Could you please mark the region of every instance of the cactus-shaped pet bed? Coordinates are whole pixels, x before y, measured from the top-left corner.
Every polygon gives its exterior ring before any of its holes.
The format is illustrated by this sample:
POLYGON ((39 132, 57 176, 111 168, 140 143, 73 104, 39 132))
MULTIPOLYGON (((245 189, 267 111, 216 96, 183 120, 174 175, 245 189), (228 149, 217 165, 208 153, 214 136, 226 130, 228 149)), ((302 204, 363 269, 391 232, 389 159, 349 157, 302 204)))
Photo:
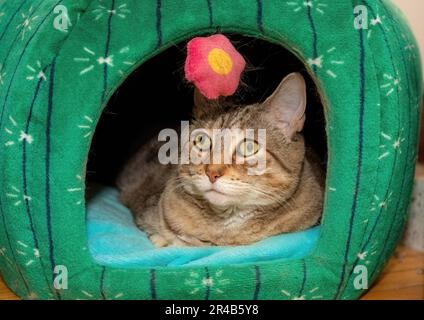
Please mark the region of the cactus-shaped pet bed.
POLYGON ((402 233, 407 216, 414 174, 422 92, 421 66, 415 40, 400 12, 387 1, 315 0, 308 1, 250 0, 77 0, 0 1, 0 272, 10 288, 23 298, 95 299, 351 299, 360 297, 367 288, 354 281, 359 273, 365 272, 371 286, 390 257, 402 233), (328 164, 324 213, 319 237, 313 250, 301 258, 262 260, 205 265, 129 267, 100 264, 93 258, 88 247, 85 195, 85 172, 92 136, 104 108, 112 95, 133 71, 173 44, 220 32, 241 34, 278 44, 294 53, 304 64, 315 81, 325 106, 328 153, 328 164), (68 289, 55 288, 54 279, 65 266, 67 271, 68 289))

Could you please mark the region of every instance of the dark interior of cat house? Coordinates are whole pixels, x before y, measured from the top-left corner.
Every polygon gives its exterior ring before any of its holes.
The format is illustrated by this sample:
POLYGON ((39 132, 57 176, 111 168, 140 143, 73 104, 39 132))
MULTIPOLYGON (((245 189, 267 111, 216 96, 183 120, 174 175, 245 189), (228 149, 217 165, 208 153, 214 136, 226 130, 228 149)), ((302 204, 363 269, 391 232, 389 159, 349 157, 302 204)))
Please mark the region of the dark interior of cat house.
MULTIPOLYGON (((123 83, 110 100, 97 127, 90 152, 87 170, 87 181, 113 186, 122 167, 131 155, 162 128, 169 128, 178 127, 181 120, 190 120, 193 103, 193 86, 187 83, 184 77, 184 64, 186 56, 186 41, 178 45, 173 46, 143 64, 123 83)), ((307 82, 307 96, 308 100, 306 121, 304 131, 307 144, 314 148, 321 159, 323 166, 326 166, 327 156, 327 150, 324 109, 316 85, 308 73, 303 62, 292 53, 281 46, 257 39, 236 35, 228 35, 235 46, 247 61, 247 66, 242 79, 242 83, 237 92, 232 98, 236 104, 249 104, 263 101, 275 90, 282 79, 291 72, 301 72, 307 82)))

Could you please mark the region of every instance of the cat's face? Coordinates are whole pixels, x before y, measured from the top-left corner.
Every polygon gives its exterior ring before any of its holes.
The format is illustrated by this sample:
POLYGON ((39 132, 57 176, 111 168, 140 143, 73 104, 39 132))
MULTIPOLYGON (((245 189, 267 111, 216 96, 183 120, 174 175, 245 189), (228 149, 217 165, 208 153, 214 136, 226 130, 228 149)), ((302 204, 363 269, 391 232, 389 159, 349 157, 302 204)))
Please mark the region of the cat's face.
POLYGON ((306 102, 306 93, 304 80, 300 74, 293 74, 285 78, 276 91, 269 99, 262 104, 240 107, 223 112, 214 106, 197 104, 196 108, 201 108, 209 113, 194 121, 191 132, 191 136, 189 148, 191 154, 201 161, 180 166, 178 173, 179 183, 187 192, 195 197, 205 200, 213 206, 219 208, 236 207, 240 209, 256 206, 266 206, 274 204, 281 204, 292 195, 296 189, 305 154, 303 137, 298 133, 303 127, 306 102), (233 129, 230 131, 221 131, 224 129, 233 129))

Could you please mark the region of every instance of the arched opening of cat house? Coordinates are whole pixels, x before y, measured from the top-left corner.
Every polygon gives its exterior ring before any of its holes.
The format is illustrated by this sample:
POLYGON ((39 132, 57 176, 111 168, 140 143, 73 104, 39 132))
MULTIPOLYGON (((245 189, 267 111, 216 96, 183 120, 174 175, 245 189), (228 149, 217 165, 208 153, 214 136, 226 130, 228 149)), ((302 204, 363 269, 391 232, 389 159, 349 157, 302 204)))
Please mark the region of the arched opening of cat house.
MULTIPOLYGON (((367 267, 370 285, 375 280, 394 251, 405 225, 413 183, 422 93, 422 76, 417 44, 411 31, 399 12, 389 1, 365 1, 360 8, 368 10, 368 18, 385 17, 384 24, 370 25, 372 31, 354 27, 356 4, 351 1, 322 1, 312 6, 276 0, 192 1, 101 1, 67 1, 67 12, 72 22, 66 33, 51 26, 57 12, 53 5, 33 5, 27 1, 6 1, 1 27, 2 77, 0 112, 0 272, 10 288, 23 298, 61 299, 351 299, 360 297, 367 289, 356 287, 355 269, 367 267), (148 137, 148 129, 190 118, 194 90, 182 80, 186 40, 205 34, 223 33, 229 35, 249 64, 234 102, 243 104, 265 100, 288 73, 300 72, 306 80, 308 93, 307 119, 303 133, 325 164, 326 154, 318 146, 328 147, 324 209, 315 247, 288 261, 280 250, 268 260, 263 257, 264 250, 244 252, 245 247, 237 246, 237 255, 242 259, 230 262, 220 246, 190 247, 192 256, 179 250, 161 261, 157 251, 146 236, 134 252, 134 237, 141 234, 128 211, 128 219, 119 219, 115 213, 124 212, 112 188, 97 203, 92 180, 102 187, 114 188, 115 177, 126 161, 148 137), (58 266, 67 268, 71 285, 66 291, 55 288, 51 280, 58 266), (93 245, 93 232, 101 239, 113 241, 110 233, 118 227, 125 230, 118 234, 119 252, 104 243, 93 245), (23 30, 15 28, 30 11, 32 28, 23 30), (133 252, 147 254, 141 259, 127 259, 133 252), (296 61, 283 47, 294 53, 302 62, 296 61), (253 38, 240 38, 233 34, 242 34, 253 38), (101 225, 93 231, 93 222, 101 225), (107 214, 111 223, 104 223, 107 214)), ((278 240, 263 247, 267 252, 284 247, 278 240)))
MULTIPOLYGON (((262 236, 260 241, 253 240, 244 247, 219 245, 212 243, 191 244, 190 248, 178 245, 156 250, 157 244, 153 244, 142 227, 138 228, 134 220, 135 213, 133 209, 128 209, 121 200, 117 180, 131 159, 144 150, 148 150, 151 140, 157 140, 160 130, 169 128, 178 129, 185 120, 190 122, 195 118, 194 87, 185 80, 184 65, 187 53, 187 40, 167 49, 144 63, 125 80, 109 101, 96 128, 92 142, 87 169, 87 227, 90 251, 98 263, 114 267, 145 267, 226 264, 301 258, 309 254, 314 248, 319 236, 320 218, 305 229, 301 226, 292 232, 284 232, 262 236)), ((257 109, 276 91, 283 79, 293 73, 300 73, 305 81, 306 119, 302 132, 306 145, 317 157, 313 160, 321 167, 324 181, 327 162, 326 124, 323 103, 309 67, 293 53, 279 44, 235 34, 227 34, 247 62, 240 86, 234 95, 219 102, 229 108, 221 111, 223 116, 228 109, 257 104, 257 109)), ((159 176, 154 172, 147 172, 149 183, 146 188, 152 188, 159 176)), ((267 145, 270 154, 275 154, 278 146, 267 145)), ((273 184, 272 178, 261 182, 265 188, 273 184)), ((157 149, 150 152, 154 158, 158 158, 157 149)), ((250 180, 252 189, 259 181, 250 180)), ((140 166, 136 170, 153 170, 140 166)), ((310 194, 303 201, 309 202, 310 194)), ((134 179, 137 179, 137 173, 133 171, 134 179)), ((158 200, 162 189, 154 199, 158 200)), ((290 158, 287 153, 280 156, 290 158)), ((266 190, 261 192, 267 197, 266 190)), ((203 175, 207 176, 206 169, 203 175)))

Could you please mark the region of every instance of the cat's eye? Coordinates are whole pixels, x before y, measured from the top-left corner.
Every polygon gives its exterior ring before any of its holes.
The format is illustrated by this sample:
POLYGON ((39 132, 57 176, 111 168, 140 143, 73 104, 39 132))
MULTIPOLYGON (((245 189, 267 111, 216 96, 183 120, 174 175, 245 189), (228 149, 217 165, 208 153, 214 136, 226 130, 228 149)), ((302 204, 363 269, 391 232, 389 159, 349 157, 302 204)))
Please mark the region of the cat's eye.
POLYGON ((238 146, 237 151, 241 157, 249 157, 255 155, 259 150, 259 145, 256 141, 252 140, 243 140, 238 146))
POLYGON ((201 151, 208 151, 210 150, 212 146, 212 142, 210 138, 206 133, 202 132, 197 134, 196 134, 193 141, 194 145, 201 151))

